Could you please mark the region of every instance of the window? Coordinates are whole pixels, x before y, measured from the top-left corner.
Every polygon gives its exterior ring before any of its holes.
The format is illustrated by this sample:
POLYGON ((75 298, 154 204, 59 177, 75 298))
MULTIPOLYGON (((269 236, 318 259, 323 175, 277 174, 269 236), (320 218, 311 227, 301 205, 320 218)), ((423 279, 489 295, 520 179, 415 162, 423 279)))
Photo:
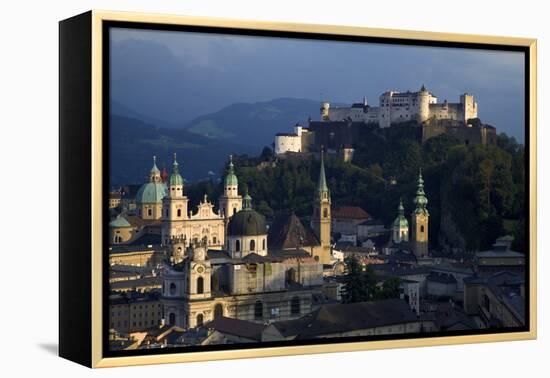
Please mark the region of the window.
POLYGON ((255 240, 251 240, 250 243, 250 250, 253 251, 255 250, 255 240))
POLYGON ((196 324, 197 322, 196 326, 199 327, 203 325, 203 323, 204 319, 203 314, 198 314, 196 320, 196 324))
POLYGON ((197 292, 198 294, 202 294, 204 291, 204 281, 203 277, 198 277, 197 280, 197 292))
POLYGON ((240 241, 238 240, 236 240, 235 245, 235 249, 238 253, 240 250, 240 241))
POLYGON ((175 295, 176 293, 176 287, 175 283, 171 283, 169 289, 170 295, 175 295))
POLYGON ((181 217, 181 209, 177 209, 177 217, 181 217))
POLYGON ((147 209, 147 214, 148 216, 152 216, 152 209, 148 208, 150 209, 147 209))
POLYGON ((223 308, 222 304, 219 303, 215 305, 214 312, 214 319, 216 319, 222 317, 223 317, 223 308))
POLYGON ((234 206, 233 211, 233 215, 235 215, 237 211, 237 210, 234 206))
POLYGON ((296 314, 300 314, 300 301, 299 297, 293 297, 291 301, 291 314, 296 315, 296 314))
POLYGON ((262 242, 262 250, 265 250, 266 248, 266 239, 264 238, 262 242))
POLYGON ((217 237, 215 236, 214 235, 212 240, 213 244, 217 244, 217 237))
POLYGON ((326 207, 323 211, 323 217, 326 218, 328 217, 328 210, 326 207))
POLYGON ((263 317, 263 303, 260 301, 256 301, 254 307, 254 318, 257 320, 261 320, 263 317))
POLYGON ((175 325, 175 313, 170 313, 169 316, 169 324, 171 325, 175 325))
POLYGON ((420 228, 420 232, 423 233, 424 231, 424 225, 421 225, 420 228))

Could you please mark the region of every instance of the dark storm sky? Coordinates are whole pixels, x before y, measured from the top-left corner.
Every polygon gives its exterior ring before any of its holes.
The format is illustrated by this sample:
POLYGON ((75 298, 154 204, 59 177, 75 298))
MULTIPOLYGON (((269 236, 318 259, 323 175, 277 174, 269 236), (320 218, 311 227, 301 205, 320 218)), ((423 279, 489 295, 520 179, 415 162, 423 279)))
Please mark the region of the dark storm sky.
POLYGON ((114 100, 139 113, 176 124, 183 124, 200 115, 210 113, 237 102, 257 102, 283 97, 289 97, 345 103, 360 102, 365 95, 371 105, 378 106, 378 95, 387 90, 418 90, 423 83, 441 101, 458 102, 459 94, 466 92, 473 93, 479 106, 479 116, 483 122, 496 126, 498 131, 507 133, 524 142, 524 62, 522 53, 477 50, 334 42, 258 37, 228 36, 210 34, 122 29, 113 29, 112 34, 111 95, 114 100))

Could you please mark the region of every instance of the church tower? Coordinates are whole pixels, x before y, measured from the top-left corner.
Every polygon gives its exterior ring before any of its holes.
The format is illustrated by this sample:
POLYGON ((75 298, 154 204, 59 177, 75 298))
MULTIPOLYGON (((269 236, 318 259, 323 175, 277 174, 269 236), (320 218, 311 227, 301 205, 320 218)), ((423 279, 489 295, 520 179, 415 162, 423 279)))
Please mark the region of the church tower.
POLYGON ((394 243, 409 242, 409 227, 408 222, 404 214, 404 209, 403 204, 401 198, 398 208, 398 215, 393 224, 392 229, 392 239, 394 243))
POLYGON ((413 249, 416 256, 419 257, 427 255, 428 251, 428 232, 429 214, 427 207, 428 200, 424 191, 424 182, 421 171, 420 169, 418 180, 416 196, 414 199, 414 203, 416 207, 412 214, 413 249))
POLYGON ((183 193, 184 182, 182 177, 179 172, 179 165, 176 158, 176 154, 174 154, 174 160, 171 174, 168 180, 167 194, 162 201, 163 205, 162 216, 163 221, 162 232, 162 239, 165 244, 170 243, 173 238, 183 235, 183 221, 188 220, 188 198, 183 193))
POLYGON ((242 197, 238 193, 238 181, 237 177, 234 172, 234 167, 231 154, 229 157, 229 163, 226 175, 224 181, 224 188, 223 195, 219 199, 219 213, 225 218, 226 226, 230 217, 231 217, 242 209, 242 197))
POLYGON ((318 255, 320 262, 324 264, 330 262, 331 222, 331 202, 330 193, 326 181, 323 152, 321 152, 321 161, 320 172, 317 187, 314 198, 313 209, 313 214, 311 222, 311 227, 319 240, 321 245, 319 253, 313 253, 318 255))

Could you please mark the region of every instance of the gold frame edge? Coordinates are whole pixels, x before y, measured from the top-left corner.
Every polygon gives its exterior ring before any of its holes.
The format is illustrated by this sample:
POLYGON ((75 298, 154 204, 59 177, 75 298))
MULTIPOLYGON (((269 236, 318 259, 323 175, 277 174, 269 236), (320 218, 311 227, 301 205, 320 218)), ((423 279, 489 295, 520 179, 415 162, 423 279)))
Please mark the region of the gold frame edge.
POLYGON ((537 224, 537 166, 536 161, 537 113, 537 40, 533 38, 508 37, 375 28, 316 24, 302 24, 218 18, 93 10, 92 15, 92 165, 92 255, 91 259, 92 275, 92 368, 219 360, 360 351, 369 350, 434 346, 509 341, 532 340, 537 338, 537 290, 536 252, 537 224), (375 341, 347 342, 332 344, 324 344, 215 351, 103 358, 102 349, 102 275, 102 142, 102 48, 103 44, 102 21, 121 21, 164 24, 223 27, 256 30, 297 32, 407 39, 413 40, 490 44, 529 47, 530 62, 530 95, 529 114, 530 126, 529 133, 530 149, 529 153, 530 205, 529 231, 530 251, 529 299, 530 330, 525 332, 517 332, 476 335, 453 336, 375 341))

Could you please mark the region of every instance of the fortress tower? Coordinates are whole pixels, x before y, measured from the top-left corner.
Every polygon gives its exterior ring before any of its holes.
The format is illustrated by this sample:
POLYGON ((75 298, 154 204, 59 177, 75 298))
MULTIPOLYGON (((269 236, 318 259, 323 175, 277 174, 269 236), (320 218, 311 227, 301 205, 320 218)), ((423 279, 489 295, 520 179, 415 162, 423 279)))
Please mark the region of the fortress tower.
POLYGON ((430 117, 430 93, 426 89, 423 84, 417 96, 418 116, 417 121, 420 123, 427 121, 430 117))
POLYGON ((477 104, 474 100, 474 96, 470 94, 466 93, 460 96, 460 106, 461 104, 460 113, 461 111, 460 118, 466 123, 470 119, 478 117, 477 104))
POLYGON ((328 102, 323 102, 321 105, 320 114, 321 112, 321 120, 323 120, 327 121, 331 118, 329 117, 330 107, 330 103, 328 102))
POLYGON ((424 183, 421 170, 420 169, 418 180, 416 196, 414 199, 414 203, 416 207, 411 216, 412 220, 413 241, 413 249, 416 256, 419 257, 427 255, 428 251, 428 234, 429 214, 427 207, 428 200, 424 191, 424 183))

